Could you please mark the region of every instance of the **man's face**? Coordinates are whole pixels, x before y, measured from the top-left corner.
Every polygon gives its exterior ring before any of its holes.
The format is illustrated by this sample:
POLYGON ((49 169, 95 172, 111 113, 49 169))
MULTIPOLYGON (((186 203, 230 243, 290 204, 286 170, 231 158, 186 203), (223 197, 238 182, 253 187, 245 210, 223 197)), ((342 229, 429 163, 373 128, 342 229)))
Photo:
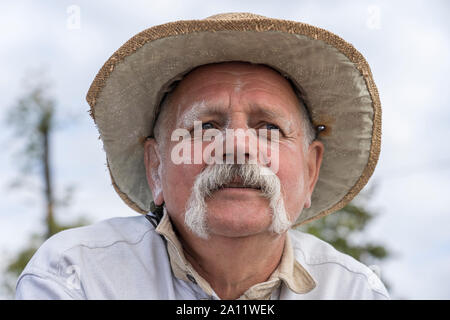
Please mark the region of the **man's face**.
MULTIPOLYGON (((178 164, 173 161, 172 151, 179 141, 171 141, 171 133, 176 129, 185 129, 193 135, 194 121, 201 121, 203 130, 214 128, 220 130, 255 129, 278 130, 279 137, 276 142, 278 150, 276 172, 281 188, 281 194, 289 220, 294 222, 304 207, 309 207, 311 194, 317 179, 324 146, 316 141, 306 148, 300 107, 299 102, 287 80, 268 67, 235 62, 202 66, 189 73, 179 84, 173 93, 168 107, 169 127, 162 129, 169 131, 164 142, 151 140, 145 145, 146 156, 147 176, 156 203, 165 202, 166 208, 177 228, 185 228, 184 222, 187 203, 192 193, 194 183, 199 174, 209 166, 204 159, 178 164), (148 160, 156 156, 158 161, 148 160)), ((209 234, 232 237, 246 236, 268 231, 272 221, 272 212, 269 205, 269 200, 261 195, 261 189, 225 187, 215 191, 205 199, 207 209, 206 218, 209 234)), ((245 150, 246 155, 255 154, 260 150, 250 150, 248 144, 244 145, 241 140, 232 138, 235 150, 245 150)), ((199 143, 205 148, 213 142, 203 141, 199 143)), ((197 142, 192 139, 192 150, 197 142)), ((267 167, 271 163, 259 164, 267 167)), ((227 151, 224 147, 223 158, 227 151)))

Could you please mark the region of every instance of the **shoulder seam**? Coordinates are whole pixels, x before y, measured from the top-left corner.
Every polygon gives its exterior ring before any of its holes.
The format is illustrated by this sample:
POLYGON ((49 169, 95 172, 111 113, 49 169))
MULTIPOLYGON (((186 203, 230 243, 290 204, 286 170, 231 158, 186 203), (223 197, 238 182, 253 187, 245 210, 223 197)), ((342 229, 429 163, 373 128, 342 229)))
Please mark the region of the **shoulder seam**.
POLYGON ((339 262, 335 261, 326 261, 318 263, 309 263, 305 261, 308 265, 316 265, 331 264, 335 264, 340 266, 345 269, 349 272, 354 274, 361 275, 364 277, 367 283, 369 288, 376 293, 377 293, 388 299, 390 298, 381 291, 375 288, 370 284, 368 274, 350 269, 349 267, 339 262))
POLYGON ((147 234, 148 234, 152 231, 156 231, 153 227, 143 233, 139 238, 134 241, 120 240, 113 241, 113 242, 106 245, 93 247, 86 244, 78 244, 64 250, 59 253, 58 256, 56 264, 56 271, 57 269, 59 274, 61 271, 60 267, 61 268, 62 266, 61 261, 63 258, 65 253, 68 251, 78 247, 83 247, 89 249, 103 249, 114 246, 115 245, 119 243, 126 243, 131 245, 135 245, 141 242, 147 234))
MULTIPOLYGON (((334 259, 333 260, 329 258, 323 256, 319 259, 312 259, 321 262, 312 262, 309 256, 307 258, 305 253, 301 247, 294 242, 293 244, 294 250, 298 250, 302 254, 304 263, 311 266, 317 265, 328 264, 332 263, 338 265, 346 270, 351 273, 356 274, 363 275, 367 283, 369 288, 374 292, 381 295, 389 300, 389 297, 383 292, 374 288, 369 282, 369 275, 363 272, 353 270, 353 269, 346 265, 334 259)), ((316 238, 325 244, 331 247, 331 249, 337 252, 338 254, 346 256, 354 260, 359 263, 366 268, 366 266, 357 260, 352 257, 345 254, 337 250, 332 246, 328 243, 323 240, 316 238)), ((302 231, 294 230, 304 236, 305 233, 300 232, 302 231)))
POLYGON ((118 243, 125 243, 133 245, 140 243, 147 234, 148 232, 156 230, 153 228, 148 230, 147 230, 138 238, 133 241, 129 241, 124 239, 122 240, 115 240, 110 243, 102 245, 94 246, 86 244, 81 243, 73 246, 62 251, 61 253, 71 250, 77 247, 85 247, 89 249, 101 249, 105 248, 110 247, 118 243))

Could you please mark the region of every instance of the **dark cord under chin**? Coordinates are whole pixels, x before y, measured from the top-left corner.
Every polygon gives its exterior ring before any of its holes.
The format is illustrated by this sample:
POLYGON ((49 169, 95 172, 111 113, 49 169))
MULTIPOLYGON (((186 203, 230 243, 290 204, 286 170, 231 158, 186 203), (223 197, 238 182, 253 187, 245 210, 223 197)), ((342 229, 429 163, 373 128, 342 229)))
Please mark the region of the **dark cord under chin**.
POLYGON ((152 224, 155 228, 157 227, 161 220, 163 216, 164 208, 164 203, 161 204, 163 205, 156 205, 153 200, 150 205, 150 212, 145 216, 152 224))

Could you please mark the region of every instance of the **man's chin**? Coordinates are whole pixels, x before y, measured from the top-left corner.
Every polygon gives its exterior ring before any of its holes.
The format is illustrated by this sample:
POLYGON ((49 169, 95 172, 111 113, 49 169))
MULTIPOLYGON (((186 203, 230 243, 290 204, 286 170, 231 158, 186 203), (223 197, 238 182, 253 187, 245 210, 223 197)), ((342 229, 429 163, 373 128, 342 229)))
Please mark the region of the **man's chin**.
POLYGON ((272 217, 268 208, 266 207, 259 208, 254 206, 251 208, 244 206, 238 207, 235 202, 232 206, 215 207, 215 210, 208 212, 207 217, 207 223, 210 236, 214 235, 228 237, 245 237, 261 233, 268 232, 271 226, 272 221, 272 217))
POLYGON ((269 228, 263 228, 259 229, 255 228, 240 228, 236 229, 236 228, 231 229, 231 228, 227 229, 221 228, 220 229, 216 229, 210 230, 209 234, 208 235, 208 239, 215 238, 228 238, 233 239, 244 238, 258 235, 263 234, 265 233, 270 234, 269 228))

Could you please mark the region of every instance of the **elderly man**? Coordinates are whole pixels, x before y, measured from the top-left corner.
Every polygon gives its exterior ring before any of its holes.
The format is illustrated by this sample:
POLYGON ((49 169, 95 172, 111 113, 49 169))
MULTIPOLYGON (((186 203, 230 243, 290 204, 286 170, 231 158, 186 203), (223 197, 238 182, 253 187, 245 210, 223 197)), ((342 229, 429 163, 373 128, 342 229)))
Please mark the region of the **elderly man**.
POLYGON ((294 231, 291 227, 319 218, 344 206, 367 182, 377 162, 380 138, 380 107, 377 92, 365 60, 352 46, 327 31, 295 22, 271 19, 250 14, 222 14, 204 20, 182 21, 151 28, 132 38, 107 61, 95 79, 88 94, 88 102, 102 138, 114 187, 128 205, 146 216, 112 219, 90 226, 62 232, 46 242, 30 262, 18 280, 17 298, 88 299, 387 299, 388 294, 377 276, 366 267, 313 236, 294 231))

